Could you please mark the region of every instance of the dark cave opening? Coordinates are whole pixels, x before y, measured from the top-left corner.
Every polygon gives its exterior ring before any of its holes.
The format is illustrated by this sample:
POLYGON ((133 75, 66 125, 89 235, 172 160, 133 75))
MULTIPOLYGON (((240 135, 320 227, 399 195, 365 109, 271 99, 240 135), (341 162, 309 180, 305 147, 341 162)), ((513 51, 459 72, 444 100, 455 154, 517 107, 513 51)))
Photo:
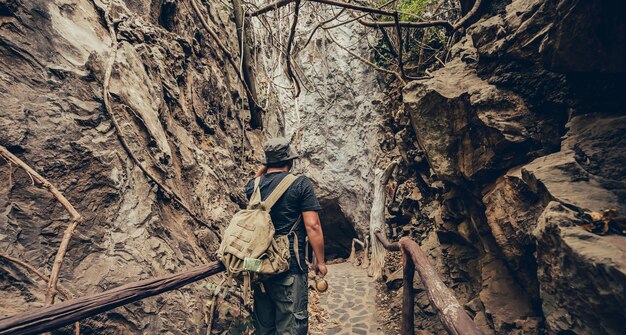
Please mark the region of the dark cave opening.
POLYGON ((320 199, 320 204, 322 209, 319 213, 325 240, 325 255, 327 261, 340 258, 348 258, 350 254, 352 245, 352 240, 357 237, 357 233, 352 222, 344 213, 341 209, 336 199, 320 199))

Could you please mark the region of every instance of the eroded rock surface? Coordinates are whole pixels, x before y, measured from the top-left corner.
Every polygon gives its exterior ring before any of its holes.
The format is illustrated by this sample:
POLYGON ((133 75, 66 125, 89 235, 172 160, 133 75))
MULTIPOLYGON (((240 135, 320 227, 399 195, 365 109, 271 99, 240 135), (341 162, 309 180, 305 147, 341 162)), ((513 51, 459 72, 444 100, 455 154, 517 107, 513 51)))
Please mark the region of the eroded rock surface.
MULTIPOLYGON (((81 0, 31 1, 0 1, 0 142, 60 189, 86 219, 74 233, 60 276, 60 283, 76 296, 96 293, 126 283, 186 269, 212 260, 219 240, 217 227, 224 226, 230 215, 243 204, 242 180, 251 169, 249 162, 260 144, 260 134, 245 131, 246 115, 240 109, 242 89, 220 51, 202 28, 188 2, 134 0, 106 2, 81 0), (145 176, 120 143, 118 135, 125 138, 133 155, 162 183, 176 192, 207 226, 194 219, 145 176), (110 88, 113 110, 122 130, 121 134, 115 130, 103 104, 103 83, 105 70, 111 57, 115 57, 110 88), (110 48, 112 40, 104 19, 110 11, 119 44, 117 51, 110 48)), ((44 189, 34 186, 23 170, 0 160, 0 250, 48 272, 69 218, 60 205, 44 189)), ((204 306, 208 291, 201 283, 125 306, 85 321, 82 326, 84 333, 115 334, 199 334, 205 329, 204 306)), ((0 317, 42 306, 44 285, 23 269, 3 261, 0 265, 0 317)), ((205 16, 231 49, 237 44, 228 15, 221 7, 200 5, 205 16)))
POLYGON ((578 334, 623 334, 623 316, 626 311, 626 245, 624 236, 599 236, 582 229, 578 226, 582 223, 574 211, 557 202, 551 202, 538 220, 538 225, 534 232, 537 240, 538 277, 541 289, 542 306, 548 329, 553 333, 570 332, 578 334))
MULTIPOLYGON (((602 42, 601 32, 623 38, 624 29, 615 15, 608 14, 606 25, 597 24, 592 18, 624 6, 615 4, 582 4, 572 1, 553 1, 515 0, 507 4, 499 3, 483 8, 483 16, 468 28, 468 35, 452 48, 452 59, 429 79, 410 83, 403 90, 404 109, 411 118, 411 127, 402 134, 414 131, 413 155, 402 159, 390 203, 392 232, 421 238, 423 247, 430 252, 434 264, 485 333, 508 334, 568 333, 583 334, 616 334, 623 331, 619 324, 625 309, 623 282, 623 232, 602 236, 586 231, 583 212, 614 209, 624 216, 625 147, 624 114, 626 110, 624 99, 616 94, 616 75, 624 70, 615 53, 620 46, 602 42), (418 199, 412 207, 420 209, 413 219, 406 219, 413 211, 401 205, 408 199, 418 199), (570 43, 572 34, 584 39, 588 48, 570 43), (415 197, 405 190, 417 187, 420 196, 415 197), (430 170, 421 166, 421 156, 427 160, 430 170), (595 59, 589 59, 588 50, 594 50, 595 59)), ((425 319, 420 326, 437 331, 425 310, 416 312, 425 319)), ((392 123, 402 129, 402 120, 392 123)))

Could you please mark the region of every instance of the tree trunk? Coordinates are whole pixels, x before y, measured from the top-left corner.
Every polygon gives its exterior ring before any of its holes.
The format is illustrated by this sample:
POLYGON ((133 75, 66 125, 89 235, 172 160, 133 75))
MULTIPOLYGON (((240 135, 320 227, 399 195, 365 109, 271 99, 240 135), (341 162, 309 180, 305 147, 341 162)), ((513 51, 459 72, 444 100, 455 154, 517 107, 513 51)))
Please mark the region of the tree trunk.
POLYGON ((372 252, 370 262, 369 275, 377 279, 382 275, 386 251, 384 245, 380 242, 376 236, 376 233, 381 232, 385 229, 385 187, 397 163, 392 161, 384 170, 379 170, 376 174, 374 185, 374 197, 370 217, 370 244, 372 252))

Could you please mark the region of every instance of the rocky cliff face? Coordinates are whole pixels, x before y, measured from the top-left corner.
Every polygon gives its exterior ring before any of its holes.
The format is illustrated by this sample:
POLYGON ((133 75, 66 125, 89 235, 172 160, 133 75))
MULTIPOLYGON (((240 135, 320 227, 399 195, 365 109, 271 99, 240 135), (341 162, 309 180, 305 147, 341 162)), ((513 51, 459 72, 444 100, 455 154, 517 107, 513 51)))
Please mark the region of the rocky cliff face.
MULTIPOLYGON (((0 2, 0 142, 60 189, 86 219, 76 230, 60 275, 60 283, 76 296, 99 292, 125 283, 185 269, 212 260, 219 239, 217 230, 244 201, 240 188, 255 146, 260 143, 261 134, 244 130, 247 123, 241 107, 242 89, 220 50, 202 27, 188 2, 136 0, 106 2, 81 0, 34 1, 9 0, 0 2), (103 104, 103 81, 108 62, 114 56, 111 80, 112 110, 120 125, 121 133, 115 129, 103 104), (199 219, 195 219, 148 178, 131 158, 131 153, 161 183, 174 191, 199 219), (119 43, 117 50, 113 50, 106 17, 110 14, 119 43), (128 143, 128 148, 121 147, 120 136, 128 143)), ((45 272, 49 271, 62 235, 69 221, 61 206, 44 190, 33 185, 25 172, 0 160, 2 181, 0 187, 0 251, 29 263, 45 272)), ((208 291, 200 285, 192 285, 180 290, 128 305, 84 322, 83 333, 114 334, 172 333, 187 334, 201 333, 204 327, 204 302, 208 291)), ((0 317, 41 306, 44 286, 23 269, 3 260, 0 264, 0 317)), ((229 14, 219 6, 206 6, 198 1, 205 18, 232 51, 237 49, 229 14)))
MULTIPOLYGON (((409 84, 403 90, 403 109, 410 117, 410 127, 401 119, 394 124, 405 134, 414 132, 415 142, 400 166, 399 185, 390 205, 393 233, 421 237, 423 247, 430 250, 433 260, 485 333, 535 333, 617 334, 624 331, 620 323, 626 312, 624 278, 626 273, 624 228, 613 221, 618 229, 594 230, 591 218, 584 212, 625 213, 624 189, 626 173, 623 169, 625 153, 624 98, 618 95, 618 74, 625 71, 623 45, 604 38, 610 35, 623 42, 626 27, 618 18, 625 11, 622 4, 583 3, 565 0, 553 1, 514 0, 487 4, 480 19, 469 27, 467 34, 452 48, 452 60, 426 80, 409 84), (405 215, 405 208, 420 208, 418 215, 405 215), (425 160, 430 164, 430 169, 421 165, 425 160)), ((425 320, 421 326, 431 331, 439 329, 425 302, 417 312, 425 320)))

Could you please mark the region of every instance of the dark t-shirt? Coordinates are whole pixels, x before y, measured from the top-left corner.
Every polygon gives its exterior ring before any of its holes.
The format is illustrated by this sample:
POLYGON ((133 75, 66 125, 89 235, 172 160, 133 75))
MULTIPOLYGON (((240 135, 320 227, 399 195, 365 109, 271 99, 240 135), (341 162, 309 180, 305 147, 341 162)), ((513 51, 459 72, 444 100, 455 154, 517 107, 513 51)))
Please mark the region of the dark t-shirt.
MULTIPOLYGON (((322 210, 313 190, 313 186, 309 178, 305 176, 299 176, 294 182, 274 205, 270 211, 270 215, 275 228, 275 235, 282 235, 288 234, 293 225, 303 211, 317 211, 322 210)), ((299 251, 302 269, 299 269, 293 248, 293 241, 290 235, 290 250, 291 256, 290 273, 305 273, 308 271, 305 260, 305 250, 306 230, 303 222, 300 222, 295 231, 299 244, 299 251)), ((276 172, 267 174, 261 175, 260 185, 261 197, 264 201, 269 195, 289 172, 276 172)), ((254 185, 254 178, 246 184, 245 190, 248 200, 252 196, 254 185)))

